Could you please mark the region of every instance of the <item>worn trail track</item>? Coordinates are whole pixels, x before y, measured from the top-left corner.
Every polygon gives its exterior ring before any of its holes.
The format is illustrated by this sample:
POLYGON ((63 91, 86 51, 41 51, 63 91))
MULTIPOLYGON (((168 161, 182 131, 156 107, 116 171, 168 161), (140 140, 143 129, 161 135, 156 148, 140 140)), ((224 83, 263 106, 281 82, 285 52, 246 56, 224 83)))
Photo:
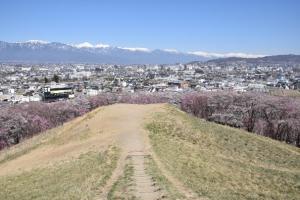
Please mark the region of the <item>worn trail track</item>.
POLYGON ((138 199, 149 200, 160 199, 163 195, 161 188, 159 188, 151 176, 148 175, 145 170, 145 158, 146 160, 149 155, 145 155, 141 154, 141 155, 136 154, 134 155, 130 155, 134 169, 134 174, 133 178, 135 183, 134 192, 135 190, 135 195, 138 199))
MULTIPOLYGON (((106 108, 112 110, 108 112, 115 115, 111 116, 114 120, 106 123, 112 123, 107 125, 114 128, 116 131, 116 145, 121 148, 122 153, 116 169, 104 188, 103 188, 100 199, 106 199, 109 192, 114 184, 123 173, 126 162, 126 158, 131 158, 134 169, 134 187, 135 195, 138 199, 147 200, 158 200, 166 197, 163 191, 157 185, 151 176, 146 173, 145 166, 145 160, 147 156, 151 156, 157 163, 164 175, 165 170, 159 162, 153 152, 147 135, 144 129, 144 120, 151 115, 151 113, 158 111, 162 111, 163 105, 117 105, 106 108)), ((172 183, 174 187, 188 199, 195 199, 194 194, 169 174, 166 174, 167 179, 172 183)))

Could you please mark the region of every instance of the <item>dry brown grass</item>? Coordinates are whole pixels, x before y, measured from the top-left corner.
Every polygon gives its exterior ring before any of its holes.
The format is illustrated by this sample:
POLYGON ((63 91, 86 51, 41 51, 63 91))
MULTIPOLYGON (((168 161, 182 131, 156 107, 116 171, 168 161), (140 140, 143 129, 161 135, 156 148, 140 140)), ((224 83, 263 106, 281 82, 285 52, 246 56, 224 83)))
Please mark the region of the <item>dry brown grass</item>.
POLYGON ((272 88, 269 93, 272 95, 277 96, 281 96, 292 97, 299 98, 300 96, 300 91, 296 90, 288 90, 277 88, 272 88))
POLYGON ((114 134, 109 131, 103 132, 101 129, 101 121, 105 122, 110 119, 102 119, 102 113, 105 107, 93 111, 85 115, 25 141, 11 148, 0 152, 0 188, 6 188, 0 191, 0 199, 94 199, 111 175, 117 164, 119 152, 116 148, 110 148, 115 142, 114 134))
POLYGON ((53 165, 42 168, 37 168, 34 170, 23 172, 17 175, 0 176, 0 199, 11 200, 16 200, 23 199, 21 200, 42 199, 75 199, 95 199, 100 189, 107 181, 115 167, 118 159, 118 150, 115 148, 110 148, 106 151, 102 152, 89 152, 82 154, 77 158, 66 160, 61 162, 57 162, 53 165))
MULTIPOLYGON (((60 187, 65 189, 70 187, 69 194, 66 199, 73 199, 72 192, 82 199, 92 199, 96 195, 89 189, 99 183, 93 181, 98 177, 101 182, 100 187, 104 186, 103 182, 107 180, 109 175, 114 171, 117 158, 115 154, 109 154, 111 158, 107 164, 98 162, 99 160, 95 155, 101 154, 107 150, 111 145, 120 147, 120 156, 129 151, 146 148, 143 138, 143 122, 145 117, 154 110, 159 109, 162 105, 131 105, 122 104, 102 107, 53 129, 29 139, 11 148, 0 152, 0 182, 1 188, 8 188, 2 191, 0 199, 16 199, 22 196, 22 193, 28 195, 29 199, 41 199, 41 195, 45 192, 45 199, 64 199, 61 192, 60 187), (80 196, 78 192, 84 192, 85 187, 87 190, 87 196, 80 196), (80 170, 86 170, 85 167, 90 170, 80 176, 80 170), (90 174, 95 178, 89 179, 90 174), (92 181, 85 182, 85 178, 92 181), (89 165, 94 169, 89 169, 89 165), (51 184, 48 189, 47 184, 51 184), (80 169, 76 166, 82 166, 80 169), (27 192, 31 192, 30 196, 27 192)), ((97 190, 104 190, 102 187, 97 190)))
POLYGON ((298 199, 300 195, 300 151, 298 148, 263 137, 248 133, 244 131, 204 121, 187 115, 172 107, 166 107, 164 112, 155 115, 152 122, 147 125, 150 135, 152 145, 156 153, 169 171, 171 172, 188 187, 198 194, 199 198, 220 199, 298 199))

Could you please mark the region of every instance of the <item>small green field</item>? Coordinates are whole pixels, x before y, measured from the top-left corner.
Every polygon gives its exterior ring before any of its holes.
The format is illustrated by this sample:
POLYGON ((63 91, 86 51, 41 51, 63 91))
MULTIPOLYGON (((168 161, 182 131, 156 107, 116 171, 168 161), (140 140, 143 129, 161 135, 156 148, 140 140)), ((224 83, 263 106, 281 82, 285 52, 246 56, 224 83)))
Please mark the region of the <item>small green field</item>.
POLYGON ((300 149, 263 137, 252 134, 239 129, 232 128, 205 121, 188 115, 171 106, 166 106, 166 112, 162 112, 153 116, 153 120, 146 126, 149 131, 152 146, 157 155, 165 165, 167 169, 187 187, 191 189, 202 199, 226 199, 230 200, 237 199, 287 199, 292 200, 300 199, 300 149))

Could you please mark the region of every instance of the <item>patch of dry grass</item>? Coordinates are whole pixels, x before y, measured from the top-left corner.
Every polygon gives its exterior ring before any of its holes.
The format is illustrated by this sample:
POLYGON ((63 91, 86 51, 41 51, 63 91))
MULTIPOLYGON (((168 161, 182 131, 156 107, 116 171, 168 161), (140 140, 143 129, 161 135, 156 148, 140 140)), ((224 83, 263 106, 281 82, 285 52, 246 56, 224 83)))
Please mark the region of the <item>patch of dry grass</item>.
POLYGON ((240 130, 208 122, 188 115, 170 106, 166 108, 167 112, 163 112, 154 116, 153 120, 146 126, 150 133, 150 137, 154 150, 169 171, 191 189, 200 197, 214 199, 298 199, 300 195, 300 151, 298 148, 240 130))
POLYGON ((0 199, 10 200, 43 199, 60 199, 95 199, 100 188, 104 185, 106 181, 111 175, 116 166, 119 154, 119 150, 113 147, 106 151, 102 152, 88 152, 81 155, 77 158, 56 163, 54 165, 43 168, 39 168, 16 175, 0 176, 0 199))
POLYGON ((185 199, 183 195, 174 187, 170 181, 166 178, 158 167, 154 160, 151 156, 149 156, 145 158, 146 173, 149 174, 162 190, 165 191, 166 195, 165 199, 172 200, 185 199))
POLYGON ((42 146, 49 145, 62 145, 67 142, 71 142, 77 140, 81 140, 88 139, 91 135, 90 131, 88 126, 82 126, 82 122, 87 121, 96 115, 101 109, 97 109, 85 115, 72 120, 62 125, 46 131, 40 134, 36 135, 31 138, 25 140, 18 144, 6 149, 0 151, 0 164, 4 163, 11 160, 15 159, 32 151, 42 146))
POLYGON ((110 133, 104 134, 100 133, 101 123, 99 126, 99 119, 102 109, 97 109, 81 117, 75 119, 62 125, 35 136, 13 147, 0 152, 0 199, 94 199, 101 188, 115 168, 119 157, 119 150, 108 146, 113 144, 110 133))
POLYGON ((277 88, 272 88, 269 93, 272 95, 277 96, 283 96, 292 97, 299 98, 300 96, 300 91, 296 90, 288 90, 277 88))

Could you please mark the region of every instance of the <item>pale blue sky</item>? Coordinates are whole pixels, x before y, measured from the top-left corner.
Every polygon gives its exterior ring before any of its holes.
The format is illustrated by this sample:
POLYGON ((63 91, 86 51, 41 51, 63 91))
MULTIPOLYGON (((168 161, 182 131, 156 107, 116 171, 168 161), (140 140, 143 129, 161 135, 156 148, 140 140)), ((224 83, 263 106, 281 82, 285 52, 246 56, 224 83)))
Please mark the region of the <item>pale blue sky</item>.
POLYGON ((85 42, 110 44, 114 46, 133 47, 146 47, 152 49, 177 49, 183 51, 202 51, 223 53, 228 52, 238 52, 262 54, 282 54, 291 53, 300 54, 300 1, 296 0, 0 0, 0 40, 12 42, 34 39, 67 43, 78 43, 85 42))

